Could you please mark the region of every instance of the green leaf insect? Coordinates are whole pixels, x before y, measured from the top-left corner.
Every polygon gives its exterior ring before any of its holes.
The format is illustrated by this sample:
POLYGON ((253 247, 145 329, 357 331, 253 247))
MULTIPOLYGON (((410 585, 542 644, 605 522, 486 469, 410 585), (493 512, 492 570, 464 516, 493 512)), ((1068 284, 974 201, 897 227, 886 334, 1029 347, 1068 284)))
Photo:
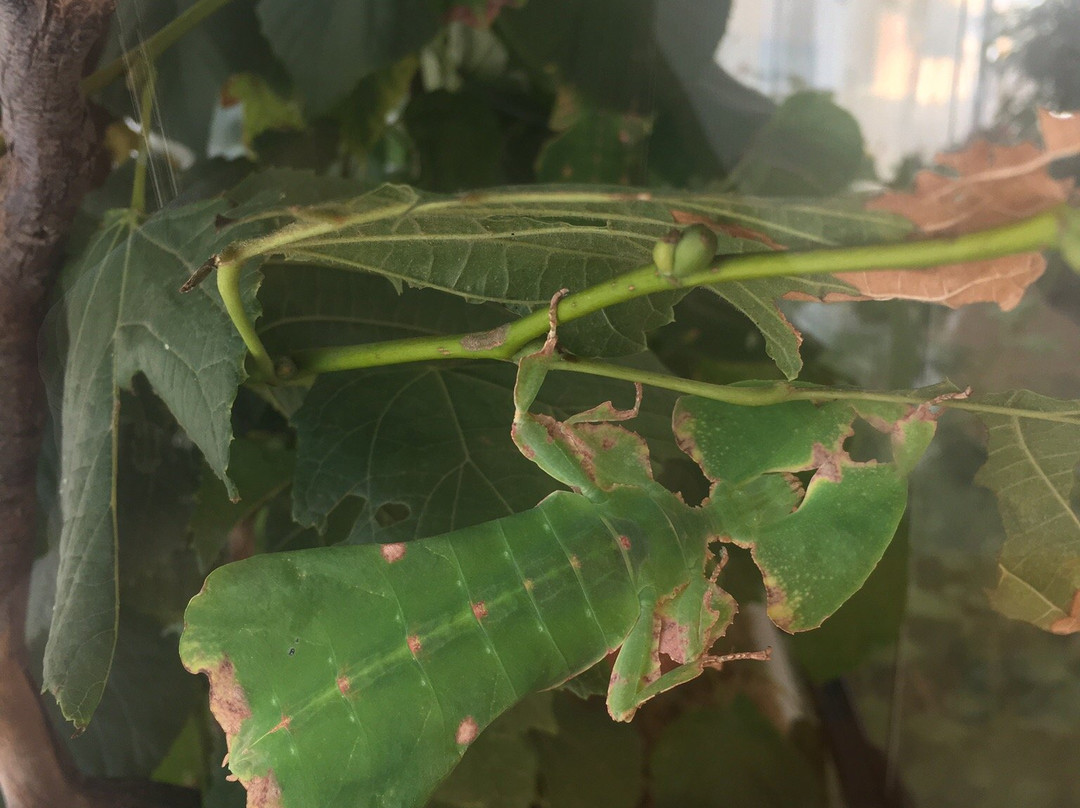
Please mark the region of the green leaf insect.
MULTIPOLYGON (((710 500, 694 508, 653 480, 645 441, 619 424, 635 415, 607 403, 562 422, 528 411, 547 373, 561 358, 555 348, 554 307, 551 332, 542 349, 520 358, 512 435, 521 452, 573 490, 554 493, 530 511, 407 544, 345 546, 259 556, 214 570, 188 608, 179 652, 187 669, 209 675, 212 710, 227 734, 231 772, 248 790, 248 806, 412 808, 420 806, 485 727, 527 694, 559 685, 615 653, 606 703, 613 718, 626 721, 653 696, 734 659, 764 659, 767 650, 717 656, 710 651, 735 616, 736 602, 718 586, 722 539, 750 548, 765 577, 773 619, 791 631, 816 626, 862 585, 890 541, 907 499, 904 475, 917 451, 906 445, 903 463, 855 463, 841 450, 855 414, 850 404, 744 408, 691 398, 682 399, 675 412, 675 436, 715 482, 710 500), (790 472, 818 468, 805 493, 790 472), (748 457, 744 440, 760 443, 748 457)), ((926 412, 878 409, 864 417, 924 448, 934 424, 926 412)))

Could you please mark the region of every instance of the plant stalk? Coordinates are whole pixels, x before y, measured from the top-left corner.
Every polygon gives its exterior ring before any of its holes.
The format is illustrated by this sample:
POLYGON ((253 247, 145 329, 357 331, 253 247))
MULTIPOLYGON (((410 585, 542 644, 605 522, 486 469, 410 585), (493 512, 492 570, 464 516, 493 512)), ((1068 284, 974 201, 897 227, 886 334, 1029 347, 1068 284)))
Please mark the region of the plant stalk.
POLYGON ((109 63, 83 79, 80 86, 84 95, 90 95, 100 91, 127 72, 133 62, 142 58, 151 64, 189 31, 206 18, 233 0, 198 0, 188 8, 147 39, 141 42, 109 63))
POLYGON ((720 402, 743 406, 766 406, 793 401, 808 401, 816 403, 835 401, 861 401, 900 404, 910 406, 928 404, 977 413, 1007 416, 1075 425, 1080 419, 1080 413, 1044 412, 967 400, 964 393, 942 396, 936 392, 923 395, 907 392, 883 392, 807 386, 785 382, 771 382, 742 385, 722 385, 699 381, 592 360, 573 358, 554 358, 548 370, 580 373, 646 385, 720 402))

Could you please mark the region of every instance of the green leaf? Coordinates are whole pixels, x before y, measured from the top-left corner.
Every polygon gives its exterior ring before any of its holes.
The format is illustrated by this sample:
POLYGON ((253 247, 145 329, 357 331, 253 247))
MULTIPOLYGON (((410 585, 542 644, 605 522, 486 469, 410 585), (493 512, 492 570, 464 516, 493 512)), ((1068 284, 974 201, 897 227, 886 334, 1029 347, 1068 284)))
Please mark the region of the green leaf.
POLYGON ((864 144, 857 121, 851 114, 834 103, 829 93, 803 90, 787 98, 761 130, 757 132, 749 148, 728 179, 744 194, 767 196, 827 196, 844 191, 856 177, 864 162, 864 144))
POLYGON ((556 182, 630 184, 641 180, 647 154, 651 121, 638 115, 623 114, 596 107, 566 86, 560 88, 550 126, 557 134, 543 146, 537 160, 537 180, 541 182, 556 182))
POLYGON ((229 532, 241 521, 252 518, 273 496, 285 490, 291 485, 295 461, 295 451, 284 446, 279 440, 245 437, 233 440, 230 452, 230 476, 236 488, 237 501, 233 501, 225 485, 211 474, 204 475, 196 499, 196 506, 188 526, 202 571, 210 569, 226 547, 229 532))
POLYGON ((766 351, 786 378, 794 380, 802 370, 802 362, 800 351, 802 336, 780 309, 776 302, 779 298, 792 293, 820 300, 827 291, 840 291, 850 294, 855 292, 849 285, 840 281, 819 277, 815 278, 788 278, 730 282, 711 285, 711 289, 734 306, 751 320, 765 339, 766 351))
POLYGON ((790 741, 781 736, 749 700, 740 696, 726 709, 708 707, 686 713, 665 728, 653 751, 651 762, 653 804, 658 808, 723 805, 727 808, 785 808, 796 805, 811 808, 828 805, 820 776, 811 764, 790 741))
POLYGON ((707 476, 716 483, 710 498, 723 511, 727 539, 750 550, 764 577, 770 618, 781 628, 793 632, 818 627, 862 586, 886 550, 906 506, 906 475, 933 435, 933 418, 920 410, 894 405, 859 405, 857 410, 844 401, 820 405, 799 401, 754 408, 688 397, 681 399, 674 417, 679 443, 701 464, 707 476), (865 413, 881 431, 893 432, 895 463, 855 462, 842 447, 857 414, 865 413), (791 473, 815 470, 805 490, 791 473))
MULTIPOLYGON (((514 370, 508 366, 430 366, 388 368, 326 375, 318 379, 294 419, 299 446, 294 492, 294 515, 299 524, 322 526, 328 514, 348 497, 359 497, 368 503, 349 536, 352 541, 404 541, 472 525, 528 509, 558 485, 514 449, 507 426, 513 415, 514 370), (397 506, 400 519, 387 524, 387 509, 397 506)), ((610 383, 565 375, 550 377, 539 403, 539 409, 562 418, 612 394, 610 383)), ((670 397, 652 391, 645 399, 646 409, 635 423, 645 434, 670 442, 668 420, 670 397)))
POLYGON ((417 184, 424 189, 441 192, 454 192, 504 183, 502 172, 504 137, 500 121, 488 98, 471 91, 450 92, 440 90, 414 96, 404 111, 404 124, 417 150, 420 172, 417 184))
POLYGON ((292 0, 259 0, 257 11, 263 33, 284 64, 314 113, 324 113, 349 93, 363 77, 420 48, 435 32, 438 20, 429 3, 424 0, 306 0, 301 11, 292 0))
MULTIPOLYGON (((561 287, 579 291, 651 262, 653 244, 670 230, 673 222, 696 218, 748 227, 790 247, 855 242, 899 236, 908 230, 893 217, 863 212, 846 205, 779 205, 721 195, 659 194, 639 190, 550 187, 493 190, 449 198, 420 193, 408 187, 385 185, 359 197, 330 204, 263 210, 267 216, 279 216, 283 229, 264 240, 244 245, 243 256, 254 259, 274 256, 287 263, 318 264, 352 272, 381 274, 399 287, 407 284, 451 292, 467 299, 535 309, 544 307, 561 287)), ((672 320, 671 307, 682 291, 629 301, 563 326, 560 339, 575 353, 616 355, 643 350, 646 333, 672 320)), ((760 244, 746 239, 735 239, 733 249, 760 244)), ((285 185, 282 198, 291 198, 285 185)))
POLYGON ((217 230, 215 218, 228 210, 225 202, 217 201, 164 211, 137 227, 128 212, 114 213, 80 258, 65 270, 66 295, 59 325, 66 348, 61 407, 63 460, 60 498, 63 517, 57 599, 45 658, 44 685, 56 696, 65 715, 81 727, 90 720, 107 678, 116 638, 117 590, 115 512, 119 391, 141 372, 214 471, 224 479, 231 437, 230 410, 237 386, 244 377, 244 348, 212 284, 203 284, 192 295, 180 296, 176 289, 197 266, 231 240, 258 232, 252 227, 217 230))
POLYGON ((294 100, 283 97, 276 92, 263 77, 249 73, 239 73, 228 78, 221 90, 221 102, 223 107, 242 104, 242 125, 241 142, 251 156, 255 156, 253 145, 257 137, 264 132, 276 130, 304 130, 305 123, 298 103, 294 100))
POLYGON ((1080 589, 1080 514, 1076 499, 1077 486, 1076 467, 1080 460, 1080 405, 1075 401, 1055 400, 1025 390, 979 398, 978 404, 998 408, 998 412, 978 412, 989 429, 988 460, 975 479, 996 494, 1007 537, 999 558, 999 580, 990 597, 993 606, 1004 615, 1056 632, 1075 631, 1077 594, 1080 589))

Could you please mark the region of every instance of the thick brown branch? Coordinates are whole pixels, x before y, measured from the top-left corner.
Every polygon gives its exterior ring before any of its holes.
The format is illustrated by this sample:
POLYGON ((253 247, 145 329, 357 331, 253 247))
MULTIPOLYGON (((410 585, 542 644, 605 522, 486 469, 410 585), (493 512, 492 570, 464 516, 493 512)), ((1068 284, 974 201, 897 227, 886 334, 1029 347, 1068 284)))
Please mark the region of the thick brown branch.
POLYGON ((27 670, 24 627, 28 581, 35 539, 36 465, 43 423, 44 404, 37 358, 37 338, 56 268, 57 249, 89 184, 98 151, 98 139, 88 106, 78 90, 88 54, 106 30, 115 0, 0 0, 0 110, 6 153, 0 161, 0 485, 0 791, 8 808, 42 808, 46 806, 163 805, 172 800, 128 790, 119 795, 111 785, 85 780, 71 766, 61 745, 56 743, 27 670))

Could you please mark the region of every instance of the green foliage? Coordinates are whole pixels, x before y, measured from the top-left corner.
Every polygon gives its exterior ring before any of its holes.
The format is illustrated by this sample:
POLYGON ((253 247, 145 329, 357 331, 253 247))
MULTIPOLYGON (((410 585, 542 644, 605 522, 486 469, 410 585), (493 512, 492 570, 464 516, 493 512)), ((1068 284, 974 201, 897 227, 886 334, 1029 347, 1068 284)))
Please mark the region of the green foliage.
POLYGON ((226 208, 218 201, 167 212, 139 227, 128 214, 112 217, 68 273, 66 338, 68 342, 61 408, 63 470, 59 494, 63 513, 56 605, 45 658, 45 684, 56 696, 67 717, 84 726, 96 707, 113 656, 118 612, 115 527, 116 435, 120 389, 129 385, 137 372, 143 374, 217 474, 224 478, 231 435, 230 408, 243 375, 243 346, 216 296, 207 288, 188 298, 176 297, 176 286, 204 260, 206 253, 227 243, 229 237, 215 231, 214 218, 226 208))
POLYGON ((436 15, 427 0, 370 0, 360 3, 349 0, 316 0, 306 3, 301 14, 290 0, 259 0, 257 8, 261 29, 275 52, 285 65, 292 79, 314 113, 324 113, 347 95, 359 81, 376 69, 390 63, 419 48, 434 35, 437 24, 436 15))
POLYGON ((1075 402, 1063 402, 1024 391, 987 397, 985 402, 1000 408, 1000 412, 982 416, 989 430, 988 459, 976 480, 996 493, 1007 537, 1000 559, 998 585, 990 595, 994 606, 1004 614, 1051 630, 1072 624, 1075 592, 1080 591, 1080 569, 1075 561, 1080 553, 1080 523, 1076 510, 1076 467, 1080 459, 1080 423, 1075 402), (1025 417, 1030 413, 1046 413, 1050 418, 1044 421, 1025 417))
MULTIPOLYGON (((181 655, 189 670, 207 672, 214 694, 212 704, 230 739, 230 767, 250 791, 279 791, 286 802, 330 804, 348 794, 366 804, 419 805, 484 728, 525 694, 559 684, 619 649, 607 701, 612 716, 627 721, 640 703, 720 662, 706 654, 734 617, 734 602, 713 582, 710 541, 721 537, 752 548, 765 579, 773 621, 794 632, 818 625, 863 584, 892 536, 906 499, 902 465, 854 463, 839 447, 855 415, 845 403, 816 409, 803 401, 753 409, 688 398, 675 407, 675 436, 715 484, 707 504, 693 509, 652 480, 640 438, 607 421, 619 415, 602 407, 561 423, 526 412, 548 359, 540 352, 520 362, 513 436, 526 457, 582 494, 555 493, 531 511, 416 542, 262 556, 216 570, 186 613, 181 655), (805 497, 788 475, 814 469, 805 497), (660 652, 681 664, 661 675, 660 652), (271 623, 255 616, 266 609, 279 616, 271 623), (654 615, 665 627, 652 642, 654 615), (395 774, 403 769, 417 773, 404 782, 395 774), (412 704, 408 719, 393 705, 412 704), (347 786, 332 774, 349 770, 347 786), (808 547, 805 536, 827 537, 808 547)), ((905 407, 871 407, 896 440, 898 457, 913 461, 932 436, 932 422, 905 407), (918 447, 901 445, 914 436, 918 447)), ((342 434, 329 425, 330 444, 340 444, 342 434)))
MULTIPOLYGON (((197 156, 177 181, 185 196, 145 216, 122 168, 86 207, 86 240, 74 239, 48 336, 59 471, 41 481, 46 511, 57 488, 57 529, 38 573, 54 581, 56 609, 35 608, 46 686, 84 735, 71 743, 84 767, 101 773, 199 783, 207 805, 242 805, 244 794, 217 766, 225 753, 251 804, 429 806, 433 808, 824 804, 825 763, 724 677, 681 688, 708 668, 754 669, 742 659, 783 640, 748 629, 760 597, 774 626, 796 633, 795 654, 815 681, 847 673, 896 635, 904 604, 907 546, 890 542, 905 511, 908 477, 926 450, 942 408, 969 409, 989 428, 989 459, 978 480, 995 494, 1007 532, 993 604, 1004 614, 1062 634, 1079 629, 1075 404, 1022 391, 961 398, 953 387, 883 393, 789 381, 835 381, 788 299, 853 291, 824 270, 863 244, 861 271, 878 268, 875 254, 904 255, 911 226, 845 193, 865 163, 864 144, 853 117, 820 93, 802 92, 774 107, 718 73, 712 58, 730 3, 699 19, 644 0, 481 2, 358 0, 239 0, 157 58, 157 124, 197 156), (230 165, 202 158, 213 112, 229 100, 244 103, 230 165), (177 638, 188 669, 210 674, 212 723, 196 678, 179 673, 177 638), (580 701, 553 688, 607 695, 612 723, 595 701, 580 701), (185 296, 177 289, 200 268, 206 276, 185 296), (631 382, 647 386, 631 411, 631 382)), ((164 23, 182 4, 127 1, 120 14, 164 23)), ((1074 259, 1076 212, 1068 212, 1059 247, 1074 259)), ((128 92, 112 87, 103 99, 115 114, 130 112, 128 92)))

